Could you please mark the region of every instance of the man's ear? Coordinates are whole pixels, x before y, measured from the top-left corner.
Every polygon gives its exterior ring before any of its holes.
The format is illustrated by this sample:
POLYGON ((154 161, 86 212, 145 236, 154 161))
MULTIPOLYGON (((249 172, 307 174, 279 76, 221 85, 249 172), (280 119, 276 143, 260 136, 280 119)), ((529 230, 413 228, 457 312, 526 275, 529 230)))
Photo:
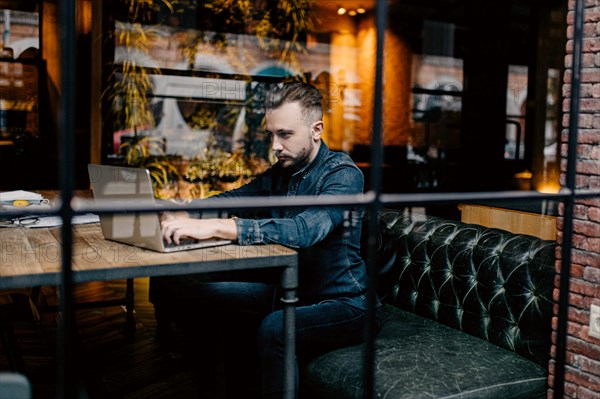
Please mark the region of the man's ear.
POLYGON ((322 134, 324 130, 324 124, 322 120, 320 121, 314 122, 312 125, 312 130, 311 132, 313 140, 317 141, 318 140, 320 139, 322 134))

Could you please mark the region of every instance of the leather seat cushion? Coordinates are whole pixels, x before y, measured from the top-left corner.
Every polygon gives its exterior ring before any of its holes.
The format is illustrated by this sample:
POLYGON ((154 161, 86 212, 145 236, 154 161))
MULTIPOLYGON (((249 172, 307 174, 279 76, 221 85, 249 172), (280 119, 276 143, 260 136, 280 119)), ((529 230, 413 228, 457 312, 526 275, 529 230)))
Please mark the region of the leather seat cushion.
MULTIPOLYGON (((547 372, 543 367, 511 351, 442 324, 386 304, 384 311, 384 324, 375 341, 375 398, 416 398, 507 399, 545 397, 547 372)), ((323 355, 311 361, 304 370, 305 375, 301 377, 304 392, 311 398, 346 399, 363 397, 362 365, 363 361, 363 347, 358 345, 340 349, 323 355)))

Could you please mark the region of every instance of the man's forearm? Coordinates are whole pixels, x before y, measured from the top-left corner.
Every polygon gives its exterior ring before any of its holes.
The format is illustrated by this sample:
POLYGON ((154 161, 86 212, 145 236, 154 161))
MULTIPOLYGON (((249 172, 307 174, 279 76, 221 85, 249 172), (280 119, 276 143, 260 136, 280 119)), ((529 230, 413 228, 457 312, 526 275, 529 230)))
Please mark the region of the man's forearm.
POLYGON ((225 239, 236 240, 238 235, 237 228, 236 224, 234 219, 215 219, 215 226, 216 230, 215 232, 215 236, 220 237, 225 239))

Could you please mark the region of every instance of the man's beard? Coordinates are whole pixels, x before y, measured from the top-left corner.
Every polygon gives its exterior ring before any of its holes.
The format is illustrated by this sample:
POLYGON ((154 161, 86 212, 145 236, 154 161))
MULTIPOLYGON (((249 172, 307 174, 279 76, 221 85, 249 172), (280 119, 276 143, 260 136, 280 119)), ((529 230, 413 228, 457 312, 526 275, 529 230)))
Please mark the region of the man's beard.
POLYGON ((311 142, 307 148, 303 148, 294 158, 284 155, 281 160, 279 157, 279 162, 281 162, 284 168, 296 171, 301 169, 308 163, 313 147, 314 149, 314 144, 311 142))

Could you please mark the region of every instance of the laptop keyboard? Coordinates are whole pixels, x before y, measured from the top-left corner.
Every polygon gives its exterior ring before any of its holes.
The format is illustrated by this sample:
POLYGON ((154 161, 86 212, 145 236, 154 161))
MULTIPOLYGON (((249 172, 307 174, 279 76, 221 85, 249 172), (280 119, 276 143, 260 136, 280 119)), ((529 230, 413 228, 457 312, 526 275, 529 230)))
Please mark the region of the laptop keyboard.
POLYGON ((165 242, 167 241, 163 241, 165 249, 166 248, 175 248, 184 246, 197 243, 198 241, 199 240, 191 239, 180 239, 179 245, 173 241, 170 243, 165 242))

